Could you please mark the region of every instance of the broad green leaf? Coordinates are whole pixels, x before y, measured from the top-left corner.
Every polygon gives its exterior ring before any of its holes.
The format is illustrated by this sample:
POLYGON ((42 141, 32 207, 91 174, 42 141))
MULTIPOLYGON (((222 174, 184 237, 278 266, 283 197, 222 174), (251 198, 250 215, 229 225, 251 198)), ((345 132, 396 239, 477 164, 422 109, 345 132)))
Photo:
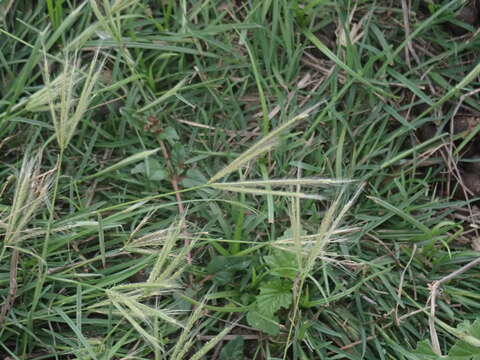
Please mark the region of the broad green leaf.
POLYGON ((295 255, 287 251, 278 249, 273 249, 272 254, 268 256, 264 256, 263 258, 270 270, 271 275, 292 279, 296 278, 297 272, 297 260, 295 255))
POLYGON ((459 324, 457 328, 461 331, 465 333, 468 333, 469 335, 474 337, 480 339, 480 319, 477 318, 471 325, 470 321, 465 321, 459 324))
POLYGON ((213 281, 220 285, 224 285, 232 281, 234 277, 236 272, 246 269, 250 265, 251 261, 250 257, 244 256, 215 256, 210 262, 207 266, 207 273, 214 275, 213 281))
POLYGON ((244 344, 245 342, 243 337, 241 336, 237 336, 232 340, 227 343, 222 349, 220 353, 220 360, 242 360, 243 358, 244 348, 244 344))
POLYGON ((159 139, 164 140, 168 140, 172 142, 172 143, 179 140, 180 138, 178 134, 174 128, 169 126, 164 129, 162 133, 159 134, 159 139))
POLYGON ((187 188, 192 187, 198 186, 206 184, 208 180, 201 171, 196 168, 192 168, 187 171, 184 178, 182 179, 181 184, 183 186, 187 188))
POLYGON ((416 355, 419 360, 421 359, 428 360, 439 360, 443 358, 434 352, 430 343, 428 340, 423 340, 425 341, 422 341, 417 344, 417 348, 413 351, 413 354, 416 355))
POLYGON ((227 269, 236 271, 245 269, 249 266, 251 262, 251 258, 247 256, 215 256, 210 262, 207 267, 207 271, 212 274, 218 271, 225 270, 227 269))
POLYGON ((143 162, 138 164, 131 170, 131 174, 141 174, 151 180, 156 181, 160 181, 166 178, 166 172, 161 164, 155 159, 150 158, 143 162))
POLYGON ((276 279, 265 283, 260 288, 260 294, 257 296, 256 301, 258 306, 258 310, 263 314, 272 316, 281 308, 287 308, 291 305, 292 301, 292 282, 287 280, 276 279))
POLYGON ((468 321, 463 322, 457 326, 457 330, 459 330, 460 339, 451 349, 449 353, 449 357, 456 360, 480 360, 480 346, 474 346, 480 342, 480 320, 476 319, 472 324, 468 321))
POLYGON ((469 320, 461 323, 455 328, 452 327, 439 319, 436 319, 436 323, 451 334, 457 337, 459 341, 463 341, 479 349, 480 349, 480 336, 477 337, 479 331, 478 326, 478 318, 471 326, 469 320))
POLYGON ((450 351, 447 360, 480 360, 480 349, 469 344, 463 341, 460 341, 452 347, 450 351))
POLYGON ((463 322, 456 327, 458 328, 450 328, 460 340, 451 348, 447 356, 440 356, 434 352, 429 341, 425 340, 418 343, 416 350, 411 353, 421 360, 441 360, 439 359, 448 360, 480 360, 480 346, 475 346, 480 339, 480 320, 478 319, 471 323, 468 321, 463 322))
POLYGON ((267 316, 261 313, 255 308, 247 312, 247 321, 249 325, 270 335, 275 336, 279 334, 280 330, 278 324, 278 319, 274 316, 267 316))

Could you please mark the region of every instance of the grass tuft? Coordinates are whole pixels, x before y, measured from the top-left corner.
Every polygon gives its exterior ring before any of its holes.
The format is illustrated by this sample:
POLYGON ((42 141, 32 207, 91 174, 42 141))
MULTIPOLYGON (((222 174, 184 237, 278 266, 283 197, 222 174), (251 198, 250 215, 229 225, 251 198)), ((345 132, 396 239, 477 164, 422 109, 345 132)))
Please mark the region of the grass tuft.
POLYGON ((479 115, 478 18, 469 20, 470 2, 448 1, 187 1, 6 1, 0 4, 0 359, 202 359, 223 360, 304 359, 398 360, 450 358, 474 359, 478 356, 479 332, 478 203, 479 115))

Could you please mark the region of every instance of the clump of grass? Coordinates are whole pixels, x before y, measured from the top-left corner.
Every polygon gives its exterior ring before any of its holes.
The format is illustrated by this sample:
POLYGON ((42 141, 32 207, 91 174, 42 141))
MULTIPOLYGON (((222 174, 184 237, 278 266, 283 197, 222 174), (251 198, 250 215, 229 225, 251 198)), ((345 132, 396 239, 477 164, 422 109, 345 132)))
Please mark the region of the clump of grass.
POLYGON ((26 156, 23 160, 20 170, 16 177, 17 179, 11 207, 9 208, 8 217, 5 219, 6 227, 4 242, 5 246, 16 245, 20 245, 30 222, 39 209, 43 206, 45 206, 45 202, 50 194, 52 182, 52 171, 41 173, 42 154, 39 153, 35 156, 26 156))
POLYGON ((476 216, 474 204, 447 198, 441 183, 479 131, 454 136, 446 131, 456 114, 478 112, 477 37, 453 38, 446 25, 460 8, 457 1, 422 7, 423 2, 365 2, 211 1, 86 1, 81 3, 53 1, 39 2, 7 2, 0 17, 0 151, 0 228, 1 234, 0 291, 2 322, 0 354, 13 358, 51 358, 114 359, 120 358, 191 359, 415 359, 423 352, 434 357, 465 346, 458 338, 477 344, 472 332, 478 324, 478 268, 465 266, 479 256, 473 249, 476 216), (419 141, 416 130, 428 124, 437 129, 433 138, 419 141), (41 147, 42 158, 24 155, 41 147), (12 168, 18 169, 17 186, 13 186, 12 168), (433 348, 423 341, 415 354, 418 341, 432 338, 433 348))
POLYGON ((53 178, 52 171, 41 173, 42 156, 39 152, 37 155, 31 157, 27 155, 23 160, 21 168, 18 174, 13 195, 12 205, 3 221, 5 225, 2 248, 0 255, 1 262, 10 251, 9 268, 9 288, 8 293, 0 309, 0 324, 3 324, 8 313, 14 304, 18 289, 17 285, 18 283, 17 277, 20 254, 29 250, 23 250, 22 243, 28 234, 30 224, 33 218, 46 203, 50 192, 53 178))
POLYGON ((96 52, 85 76, 81 75, 83 71, 78 54, 71 55, 67 55, 63 64, 63 70, 60 76, 51 82, 50 77, 50 71, 47 60, 45 63, 45 93, 37 93, 37 98, 31 98, 31 103, 43 102, 46 96, 48 103, 55 130, 56 140, 62 153, 70 142, 76 130, 78 125, 86 113, 90 104, 94 97, 94 88, 97 83, 104 64, 98 62, 98 52, 96 52), (79 84, 83 84, 81 91, 78 90, 79 84))

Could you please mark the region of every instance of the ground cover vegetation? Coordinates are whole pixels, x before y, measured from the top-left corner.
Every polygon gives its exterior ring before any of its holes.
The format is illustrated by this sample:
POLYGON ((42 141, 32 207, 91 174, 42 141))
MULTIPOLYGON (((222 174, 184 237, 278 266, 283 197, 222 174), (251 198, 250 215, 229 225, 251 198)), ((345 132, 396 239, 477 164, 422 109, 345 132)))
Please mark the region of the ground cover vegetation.
POLYGON ((0 354, 7 359, 460 359, 480 359, 480 284, 477 198, 480 194, 479 145, 479 52, 478 3, 474 1, 368 0, 207 0, 203 1, 75 0, 18 1, 2 0, 0 12, 0 354))

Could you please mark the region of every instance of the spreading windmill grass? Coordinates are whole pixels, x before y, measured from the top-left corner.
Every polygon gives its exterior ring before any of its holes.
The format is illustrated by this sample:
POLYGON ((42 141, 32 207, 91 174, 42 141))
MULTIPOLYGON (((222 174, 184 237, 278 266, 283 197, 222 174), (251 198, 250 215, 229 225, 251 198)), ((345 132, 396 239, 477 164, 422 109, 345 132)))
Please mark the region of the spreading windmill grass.
POLYGON ((49 1, 41 2, 4 1, 0 6, 0 355, 12 359, 345 359, 400 359, 477 358, 479 350, 480 273, 477 200, 462 180, 462 174, 474 160, 466 156, 476 142, 480 126, 474 126, 467 134, 450 131, 457 114, 478 118, 479 40, 475 23, 462 22, 457 15, 469 6, 461 1, 172 1, 49 1), (418 135, 427 125, 435 129, 427 140, 418 135))

